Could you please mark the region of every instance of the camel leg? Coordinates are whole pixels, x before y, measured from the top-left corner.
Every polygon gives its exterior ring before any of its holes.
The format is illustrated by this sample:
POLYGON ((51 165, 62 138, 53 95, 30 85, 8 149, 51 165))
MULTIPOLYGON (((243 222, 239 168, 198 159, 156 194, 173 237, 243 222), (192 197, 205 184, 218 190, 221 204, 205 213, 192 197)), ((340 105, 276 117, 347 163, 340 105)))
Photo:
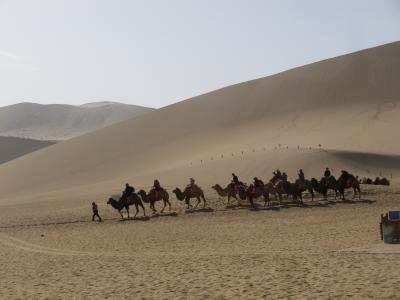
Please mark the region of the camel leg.
POLYGON ((169 200, 167 200, 167 204, 169 205, 169 211, 171 211, 171 204, 169 200))
POLYGON ((167 200, 163 199, 163 203, 164 205, 161 211, 161 213, 163 213, 166 206, 166 201, 167 200))
POLYGON ((196 196, 197 202, 195 206, 195 208, 197 208, 201 201, 199 196, 196 196))
POLYGON ((151 210, 152 209, 154 215, 156 212, 157 212, 155 208, 155 202, 152 202, 150 206, 151 210))
POLYGON ((186 197, 185 200, 186 205, 187 203, 187 209, 189 209, 191 207, 190 202, 190 198, 186 197))
POLYGON ((130 219, 129 208, 129 206, 127 206, 126 209, 128 215, 128 219, 130 219))
POLYGON ((203 203, 204 204, 203 207, 204 209, 206 206, 206 200, 204 196, 205 195, 202 195, 203 203))
POLYGON ((133 218, 135 219, 139 211, 138 205, 139 204, 135 203, 136 212, 133 218))
POLYGON ((252 207, 254 207, 254 204, 253 197, 250 196, 249 199, 249 201, 252 207))
POLYGON ((120 212, 121 219, 124 219, 123 215, 121 211, 122 210, 118 210, 119 214, 120 212))
POLYGON ((312 201, 313 203, 314 199, 314 192, 311 188, 309 191, 311 193, 312 201))
POLYGON ((142 207, 142 208, 144 212, 144 216, 146 216, 145 209, 144 205, 143 205, 141 202, 137 204, 141 207, 142 207))

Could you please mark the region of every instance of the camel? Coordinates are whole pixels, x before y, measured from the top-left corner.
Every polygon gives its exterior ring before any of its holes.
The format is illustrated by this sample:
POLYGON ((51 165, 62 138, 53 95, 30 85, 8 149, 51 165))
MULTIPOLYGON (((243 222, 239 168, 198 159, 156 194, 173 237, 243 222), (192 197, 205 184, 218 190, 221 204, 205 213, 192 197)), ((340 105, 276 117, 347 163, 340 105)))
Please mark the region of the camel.
POLYGON ((330 179, 323 178, 319 181, 313 177, 311 180, 311 185, 313 189, 314 190, 324 196, 324 200, 327 200, 327 194, 330 188, 334 191, 335 199, 336 200, 338 192, 337 191, 337 184, 336 180, 332 175, 330 179))
POLYGON ((144 216, 146 216, 145 209, 140 198, 137 194, 133 193, 133 194, 127 197, 126 197, 124 193, 121 198, 118 201, 112 198, 108 198, 107 204, 109 204, 120 213, 122 219, 124 218, 122 214, 121 210, 125 208, 127 212, 128 216, 128 220, 130 218, 129 211, 129 206, 134 204, 136 208, 136 212, 134 218, 135 218, 139 211, 139 206, 143 208, 144 216))
POLYGON ((204 196, 203 190, 199 187, 193 188, 189 186, 188 186, 184 189, 183 193, 179 188, 174 189, 173 192, 176 196, 178 200, 183 201, 184 199, 188 209, 191 207, 190 203, 190 199, 193 198, 197 198, 197 204, 195 205, 195 209, 200 203, 202 198, 203 200, 203 205, 204 209, 206 205, 206 200, 204 196))
POLYGON ((157 212, 155 208, 155 202, 158 201, 163 200, 164 206, 162 210, 161 209, 161 213, 163 213, 167 203, 169 207, 169 211, 171 211, 171 204, 169 200, 169 195, 167 191, 163 189, 159 192, 155 191, 157 190, 152 189, 148 194, 143 190, 140 190, 138 193, 142 199, 142 201, 146 203, 150 203, 150 208, 152 209, 153 213, 157 212))
POLYGON ((296 185, 295 183, 292 183, 286 180, 287 181, 282 180, 282 181, 277 183, 277 187, 280 189, 282 189, 287 196, 292 196, 293 200, 297 202, 299 204, 303 204, 302 195, 301 191, 299 189, 296 185))
POLYGON ((283 180, 279 180, 274 182, 271 179, 271 181, 264 185, 264 189, 268 189, 270 193, 274 194, 276 199, 277 197, 279 200, 279 206, 281 203, 283 194, 286 194, 286 192, 284 188, 284 182, 283 180))
POLYGON ((341 197, 342 200, 345 200, 345 189, 352 188, 353 188, 354 193, 353 198, 354 199, 358 193, 358 195, 359 201, 361 198, 361 192, 360 185, 358 181, 353 175, 349 174, 345 178, 343 175, 338 178, 337 183, 337 188, 341 197))
POLYGON ((222 188, 218 183, 211 187, 217 192, 220 197, 227 197, 227 205, 231 204, 230 203, 230 199, 232 198, 236 199, 239 203, 240 206, 240 200, 245 200, 246 198, 246 196, 243 197, 243 194, 239 195, 238 195, 239 192, 237 188, 232 186, 231 184, 228 184, 226 188, 222 188))
POLYGON ((255 205, 253 200, 258 198, 262 196, 264 197, 264 202, 265 202, 264 206, 266 206, 268 203, 268 207, 270 202, 269 195, 269 190, 263 187, 257 187, 257 188, 252 184, 247 188, 245 188, 242 186, 239 187, 239 192, 241 192, 245 194, 251 205, 252 206, 254 207, 255 205))
POLYGON ((306 191, 308 191, 311 195, 312 201, 314 201, 314 193, 312 185, 310 181, 308 180, 302 180, 298 179, 295 183, 295 187, 298 189, 297 193, 301 201, 302 201, 302 193, 306 191))

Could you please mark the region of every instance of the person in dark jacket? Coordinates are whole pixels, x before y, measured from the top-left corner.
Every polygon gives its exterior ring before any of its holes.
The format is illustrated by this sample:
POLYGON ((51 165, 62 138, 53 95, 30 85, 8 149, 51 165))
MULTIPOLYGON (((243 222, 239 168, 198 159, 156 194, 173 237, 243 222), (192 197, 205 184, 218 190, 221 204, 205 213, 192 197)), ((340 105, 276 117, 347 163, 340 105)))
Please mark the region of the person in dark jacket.
POLYGON ((95 217, 97 217, 99 220, 99 222, 102 222, 102 220, 100 216, 99 215, 98 211, 98 207, 96 203, 94 202, 92 202, 92 210, 93 214, 92 217, 92 221, 95 221, 95 217))
POLYGON ((264 182, 256 177, 253 178, 254 182, 254 187, 257 188, 263 188, 264 184, 264 182))
POLYGON ((235 185, 239 185, 240 182, 239 181, 238 176, 234 173, 232 173, 232 180, 235 185))
POLYGON ((298 176, 299 180, 304 181, 305 181, 305 177, 304 173, 302 169, 300 169, 299 172, 298 176))
POLYGON ((123 192, 123 194, 127 197, 131 196, 135 191, 134 187, 131 186, 127 183, 126 182, 125 189, 123 192))
POLYGON ((326 178, 332 177, 331 176, 331 172, 329 168, 328 167, 325 169, 324 176, 326 178))

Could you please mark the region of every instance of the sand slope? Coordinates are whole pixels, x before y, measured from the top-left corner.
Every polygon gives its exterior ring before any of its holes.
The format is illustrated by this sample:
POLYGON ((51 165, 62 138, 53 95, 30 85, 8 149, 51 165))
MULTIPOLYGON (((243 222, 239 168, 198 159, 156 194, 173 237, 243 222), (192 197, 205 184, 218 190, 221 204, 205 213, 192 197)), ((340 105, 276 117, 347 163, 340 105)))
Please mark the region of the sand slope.
POLYGON ((321 175, 321 169, 327 166, 334 167, 338 172, 341 167, 345 167, 362 175, 379 171, 399 177, 398 157, 393 154, 400 152, 400 142, 396 130, 400 125, 400 84, 400 42, 382 46, 335 58, 287 71, 276 75, 232 86, 190 99, 42 150, 0 166, 0 195, 9 196, 15 193, 17 177, 23 179, 32 194, 60 190, 74 189, 76 194, 93 192, 100 194, 118 187, 127 180, 133 181, 137 184, 150 184, 153 178, 157 177, 165 184, 183 184, 191 175, 207 185, 214 181, 227 181, 230 173, 234 171, 250 179, 252 174, 268 178, 275 167, 285 168, 293 177, 297 168, 302 167, 311 175, 321 175), (381 164, 376 161, 364 158, 376 152, 382 155, 381 164), (309 150, 309 146, 316 147, 321 143, 323 149, 339 149, 330 151, 309 150), (274 150, 277 144, 288 145, 289 149, 274 150), (38 169, 42 170, 41 176, 35 176, 38 169))
POLYGON ((97 102, 86 104, 79 106, 52 104, 53 105, 44 105, 32 103, 22 103, 0 108, 0 136, 11 136, 44 140, 62 140, 77 136, 145 113, 152 111, 152 109, 144 107, 111 102, 97 102))
POLYGON ((29 139, 16 138, 12 137, 0 137, 0 164, 30 153, 48 146, 54 144, 54 142, 45 141, 41 141, 29 139))

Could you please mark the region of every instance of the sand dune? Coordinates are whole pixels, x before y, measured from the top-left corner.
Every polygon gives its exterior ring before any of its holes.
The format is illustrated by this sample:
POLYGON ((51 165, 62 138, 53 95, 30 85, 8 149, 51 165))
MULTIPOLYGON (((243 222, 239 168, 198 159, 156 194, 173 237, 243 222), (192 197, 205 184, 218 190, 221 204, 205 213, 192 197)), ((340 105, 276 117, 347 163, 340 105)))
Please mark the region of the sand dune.
POLYGON ((147 299, 344 299, 353 298, 396 299, 398 280, 398 248, 381 246, 378 225, 380 214, 398 205, 400 169, 400 142, 398 138, 400 103, 400 43, 394 43, 302 67, 279 74, 214 91, 43 149, 0 165, 0 263, 2 267, 0 299, 51 299, 55 298, 102 299, 140 298, 147 299), (229 206, 211 188, 212 183, 226 184, 234 170, 247 183, 256 175, 267 180, 276 167, 286 171, 293 180, 299 168, 303 168, 307 177, 319 177, 326 166, 332 167, 335 176, 343 167, 361 176, 385 175, 392 178, 392 187, 362 186, 361 200, 334 200, 332 194, 326 203, 319 194, 313 203, 306 194, 304 206, 298 206, 286 200, 281 208, 273 200, 272 207, 263 207, 260 198, 256 210, 246 204, 229 206), (133 220, 119 221, 118 213, 104 202, 108 195, 120 192, 124 183, 128 181, 147 190, 156 176, 169 191, 176 186, 182 187, 193 176, 204 190, 209 208, 204 210, 186 210, 184 204, 171 196, 173 214, 159 214, 133 220), (97 201, 104 223, 91 223, 90 201, 97 201))
POLYGON ((400 43, 393 43, 294 69, 272 76, 232 86, 190 99, 68 141, 0 166, 0 194, 10 196, 16 189, 16 178, 23 179, 30 191, 40 192, 81 187, 85 190, 91 190, 90 185, 100 185, 104 191, 111 189, 117 184, 129 180, 142 184, 149 183, 154 176, 167 183, 185 182, 188 177, 195 176, 200 181, 210 183, 210 174, 219 174, 223 180, 233 171, 243 174, 256 173, 264 178, 269 177, 273 168, 278 167, 277 162, 292 175, 299 166, 307 169, 311 165, 316 170, 320 170, 327 165, 334 167, 338 156, 349 165, 358 165, 361 175, 372 169, 399 176, 399 171, 389 162, 400 149, 400 143, 395 129, 400 126, 400 86, 397 81, 400 76, 400 43), (251 153, 253 148, 265 148, 272 152, 256 158, 252 164, 250 156, 244 165, 234 160, 221 166, 216 159, 225 153, 225 158, 233 153, 251 153), (353 155, 335 156, 329 150, 325 160, 308 157, 297 151, 297 146, 315 148, 322 143, 322 148, 349 151, 353 155), (380 153, 385 156, 383 165, 368 159, 355 158, 355 152, 380 153), (290 151, 272 151, 277 144, 289 145, 290 151), (197 168, 192 164, 212 158, 215 160, 197 168), (41 176, 35 176, 38 169, 42 170, 41 176))
POLYGON ((32 103, 22 103, 0 108, 0 136, 10 136, 43 140, 63 140, 84 134, 133 117, 152 111, 153 110, 149 108, 112 102, 95 102, 79 106, 65 105, 43 105, 32 103))
POLYGON ((48 146, 54 144, 54 142, 26 139, 10 137, 0 137, 0 164, 12 160, 16 158, 30 153, 48 146))

